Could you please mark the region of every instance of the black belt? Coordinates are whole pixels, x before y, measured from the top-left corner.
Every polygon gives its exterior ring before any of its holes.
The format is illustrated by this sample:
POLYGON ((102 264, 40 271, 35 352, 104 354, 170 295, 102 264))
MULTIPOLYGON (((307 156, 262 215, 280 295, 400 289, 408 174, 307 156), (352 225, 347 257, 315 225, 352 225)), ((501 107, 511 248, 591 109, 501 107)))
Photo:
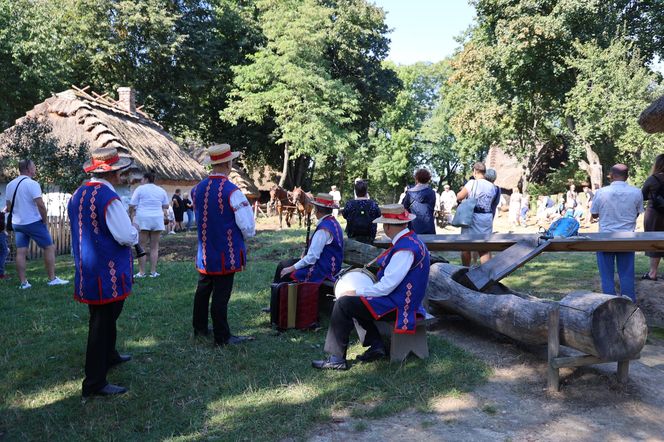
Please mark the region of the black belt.
POLYGON ((488 211, 481 209, 475 208, 474 211, 474 213, 484 214, 485 213, 492 213, 489 209, 488 211))

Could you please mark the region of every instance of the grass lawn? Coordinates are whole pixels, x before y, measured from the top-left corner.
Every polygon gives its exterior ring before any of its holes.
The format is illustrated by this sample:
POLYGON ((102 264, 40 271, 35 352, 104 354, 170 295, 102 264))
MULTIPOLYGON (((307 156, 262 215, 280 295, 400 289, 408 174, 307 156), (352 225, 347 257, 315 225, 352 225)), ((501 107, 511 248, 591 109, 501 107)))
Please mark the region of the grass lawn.
MULTIPOLYGON (((8 269, 14 279, 0 282, 0 361, 0 440, 274 440, 286 437, 304 439, 312 428, 337 416, 384 416, 412 407, 426 411, 434 398, 470 390, 488 376, 489 368, 475 358, 434 335, 429 338, 431 357, 426 361, 411 359, 400 365, 384 362, 354 366, 349 372, 320 372, 310 368, 310 361, 321 356, 327 323, 316 332, 291 331, 280 335, 269 328, 269 316, 259 310, 268 304, 269 286, 277 260, 300 254, 304 234, 302 229, 263 231, 251 242, 249 268, 237 276, 229 314, 233 332, 254 335, 258 340, 239 347, 216 349, 209 340, 192 338, 191 311, 197 275, 191 260, 185 258, 195 237, 170 237, 164 240, 168 257, 187 259, 159 263, 160 278, 139 280, 118 321, 118 350, 134 354, 132 361, 111 370, 108 381, 129 387, 130 393, 116 398, 93 398, 83 402, 80 396, 88 322, 87 307, 72 300, 72 286, 48 288, 41 261, 29 264, 30 290, 20 292, 12 265, 8 269)), ((61 257, 57 264, 57 275, 73 280, 73 268, 70 257, 61 257)), ((350 358, 362 351, 357 344, 350 350, 350 358)))

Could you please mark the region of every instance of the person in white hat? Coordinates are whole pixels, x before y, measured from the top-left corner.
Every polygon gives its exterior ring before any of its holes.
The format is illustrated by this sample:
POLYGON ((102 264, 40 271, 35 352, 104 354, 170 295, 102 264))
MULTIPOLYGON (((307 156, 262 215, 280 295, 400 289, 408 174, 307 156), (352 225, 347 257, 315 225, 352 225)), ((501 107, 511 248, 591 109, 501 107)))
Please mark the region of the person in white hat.
POLYGON ((394 333, 411 334, 415 332, 416 318, 424 316, 425 312, 422 305, 428 283, 430 259, 427 248, 408 227, 408 223, 416 218, 400 204, 380 205, 381 217, 375 219, 373 223, 382 223, 384 232, 392 241, 392 247, 378 258, 376 264, 380 267, 377 276, 379 280, 372 286, 346 292, 335 302, 326 338, 324 350, 328 355, 327 359, 312 361, 312 367, 320 369, 345 370, 349 368, 346 356, 350 334, 354 326, 354 320, 367 331, 362 345, 370 348, 356 359, 361 362, 370 362, 386 357, 386 351, 381 337, 373 321, 382 318, 389 319, 394 318, 394 333))
POLYGON ((105 148, 92 151, 92 159, 84 164, 84 171, 92 175, 91 180, 80 187, 72 196, 68 204, 68 216, 71 221, 72 245, 75 273, 74 296, 77 301, 88 304, 90 315, 85 367, 85 378, 82 385, 82 396, 100 395, 105 396, 125 393, 127 388, 108 383, 106 376, 110 367, 131 360, 131 355, 120 355, 116 349, 116 322, 122 310, 124 301, 131 293, 133 260, 131 246, 138 243, 138 232, 132 224, 114 187, 122 182, 121 172, 133 163, 131 158, 119 156, 116 148, 105 148))
POLYGON ((338 207, 330 193, 319 193, 311 203, 315 206, 315 215, 317 219, 316 229, 311 239, 306 255, 300 260, 288 260, 280 262, 275 273, 274 282, 321 282, 326 279, 334 281, 343 261, 343 231, 339 223, 332 214, 332 210, 338 207))
POLYGON ((214 340, 215 345, 220 346, 239 344, 255 338, 248 336, 236 336, 231 333, 227 318, 228 304, 231 295, 235 273, 242 271, 246 264, 246 252, 245 239, 255 235, 255 224, 250 204, 239 188, 228 179, 232 166, 232 160, 240 156, 239 152, 232 152, 228 143, 210 146, 208 152, 212 171, 208 177, 196 185, 190 192, 197 221, 198 235, 198 250, 196 262, 199 278, 194 300, 192 324, 195 336, 206 336, 210 334, 208 327, 208 311, 211 295, 212 300, 209 312, 212 319, 214 340))
POLYGON ((333 209, 333 214, 335 217, 338 216, 338 212, 341 200, 341 194, 336 185, 332 185, 331 187, 331 191, 328 193, 333 196, 333 200, 337 207, 333 209))

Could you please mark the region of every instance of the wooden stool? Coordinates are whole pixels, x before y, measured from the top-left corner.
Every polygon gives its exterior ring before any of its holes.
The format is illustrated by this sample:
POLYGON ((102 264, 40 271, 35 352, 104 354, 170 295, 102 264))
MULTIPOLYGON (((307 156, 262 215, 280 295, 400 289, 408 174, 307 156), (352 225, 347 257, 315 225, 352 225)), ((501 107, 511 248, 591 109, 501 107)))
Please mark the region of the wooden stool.
MULTIPOLYGON (((382 337, 390 337, 390 362, 403 362, 411 352, 421 359, 426 359, 429 355, 427 337, 427 326, 437 319, 428 313, 426 313, 426 317, 417 321, 416 326, 415 334, 406 334, 394 333, 394 320, 385 321, 381 320, 373 321, 382 337)), ((363 342, 367 331, 355 321, 355 327, 361 342, 363 342)))

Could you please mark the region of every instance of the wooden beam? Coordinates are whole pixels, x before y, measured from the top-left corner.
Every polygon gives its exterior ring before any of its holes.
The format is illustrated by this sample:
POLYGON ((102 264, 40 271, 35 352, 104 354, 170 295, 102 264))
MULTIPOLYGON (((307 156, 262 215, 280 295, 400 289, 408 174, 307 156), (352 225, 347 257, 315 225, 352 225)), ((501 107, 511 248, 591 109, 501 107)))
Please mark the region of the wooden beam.
MULTIPOLYGON (((664 252, 664 234, 660 232, 613 232, 609 233, 587 233, 577 237, 567 238, 556 238, 551 241, 544 251, 549 252, 590 252, 603 251, 612 252, 635 251, 653 251, 664 252)), ((507 234, 473 235, 447 234, 445 235, 419 235, 420 239, 425 243, 430 251, 502 251, 522 240, 537 240, 539 234, 507 234)), ((388 248, 391 243, 386 237, 381 237, 374 242, 375 247, 388 248)))

